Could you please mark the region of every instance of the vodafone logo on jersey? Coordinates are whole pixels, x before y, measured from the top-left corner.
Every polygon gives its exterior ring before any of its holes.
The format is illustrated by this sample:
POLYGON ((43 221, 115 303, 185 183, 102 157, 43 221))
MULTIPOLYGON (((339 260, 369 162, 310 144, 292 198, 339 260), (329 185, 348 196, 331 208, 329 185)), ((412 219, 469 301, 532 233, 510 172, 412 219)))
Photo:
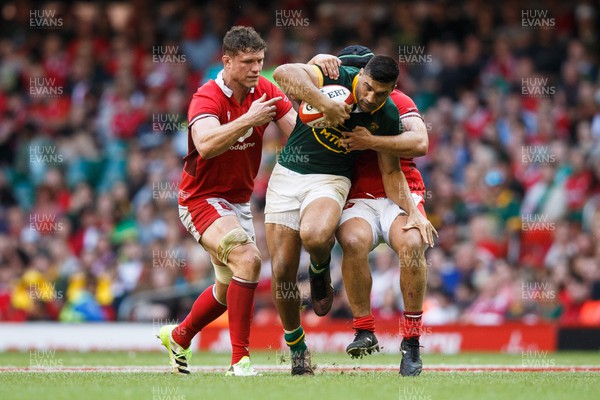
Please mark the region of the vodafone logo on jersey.
POLYGON ((251 136, 253 132, 253 127, 252 127, 248 129, 248 130, 244 135, 237 140, 240 144, 237 144, 230 146, 229 150, 245 150, 251 147, 255 146, 255 143, 243 143, 245 139, 251 136))
POLYGON ((255 143, 244 143, 242 144, 238 144, 230 146, 229 150, 245 150, 251 147, 255 147, 255 143))

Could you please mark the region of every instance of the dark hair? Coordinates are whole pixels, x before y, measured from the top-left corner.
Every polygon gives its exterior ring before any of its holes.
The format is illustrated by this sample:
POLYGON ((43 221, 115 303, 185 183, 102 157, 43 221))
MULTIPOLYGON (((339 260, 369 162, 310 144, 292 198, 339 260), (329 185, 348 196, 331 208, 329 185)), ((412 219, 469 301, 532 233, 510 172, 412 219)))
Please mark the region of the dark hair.
POLYGON ((376 55, 372 57, 364 68, 364 73, 376 81, 383 83, 396 83, 399 75, 399 69, 395 60, 391 57, 380 55, 376 55))
POLYGON ((233 26, 225 35, 223 42, 223 53, 232 56, 234 56, 241 52, 247 52, 254 53, 262 50, 266 50, 267 44, 252 27, 240 26, 233 26))
POLYGON ((360 68, 364 68, 368 62, 374 55, 372 51, 367 47, 359 45, 351 45, 346 47, 339 52, 338 57, 341 61, 343 66, 348 66, 360 68))

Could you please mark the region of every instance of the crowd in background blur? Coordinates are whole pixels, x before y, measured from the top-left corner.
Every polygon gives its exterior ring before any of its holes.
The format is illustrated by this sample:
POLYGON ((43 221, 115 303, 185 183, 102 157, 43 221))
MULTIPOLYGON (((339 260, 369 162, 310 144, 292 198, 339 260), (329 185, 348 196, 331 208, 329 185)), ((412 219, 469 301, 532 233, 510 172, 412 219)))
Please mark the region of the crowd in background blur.
MULTIPOLYGON (((308 61, 316 53, 335 53, 348 44, 361 44, 398 59, 401 70, 398 87, 416 101, 427 125, 430 142, 428 155, 416 160, 427 186, 425 210, 440 234, 436 247, 427 251, 428 280, 424 319, 426 325, 457 323, 496 324, 511 320, 600 325, 600 17, 597 1, 486 2, 482 1, 315 1, 295 0, 247 2, 137 1, 124 3, 2 2, 0 33, 0 321, 46 320, 77 321, 182 319, 199 291, 183 289, 210 282, 213 272, 207 254, 182 227, 177 212, 177 188, 187 147, 186 114, 192 93, 221 69, 221 38, 232 25, 252 25, 268 43, 263 75, 269 78, 277 64, 308 61), (185 296, 166 296, 124 314, 118 311, 133 294, 172 293, 184 290, 185 296)), ((256 303, 256 323, 278 321, 270 294, 270 261, 264 238, 263 213, 266 184, 284 140, 272 125, 265 134, 263 158, 253 197, 257 241, 264 261, 256 303)), ((377 320, 397 320, 402 310, 397 256, 383 244, 370 255, 373 274, 372 307, 377 320)), ((335 247, 332 272, 338 293, 329 318, 351 318, 340 274, 341 252, 335 247)), ((306 270, 301 269, 300 293, 309 300, 306 270)), ((307 307, 305 321, 317 320, 307 307)))

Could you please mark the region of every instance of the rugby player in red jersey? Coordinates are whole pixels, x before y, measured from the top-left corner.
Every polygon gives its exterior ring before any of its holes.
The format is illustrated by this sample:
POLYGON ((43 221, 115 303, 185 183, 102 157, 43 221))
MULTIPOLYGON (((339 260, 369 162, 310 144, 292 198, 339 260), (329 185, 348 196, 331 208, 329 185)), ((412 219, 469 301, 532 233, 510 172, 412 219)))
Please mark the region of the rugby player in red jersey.
MULTIPOLYGON (((370 296, 372 281, 368 260, 368 253, 384 240, 400 257, 400 282, 404 303, 402 354, 400 373, 404 376, 419 375, 422 369, 419 340, 421 329, 422 309, 426 285, 426 262, 424 254, 426 240, 417 229, 412 229, 412 224, 406 212, 388 198, 385 193, 377 162, 377 151, 401 156, 401 166, 418 210, 425 216, 424 204, 425 190, 423 179, 411 158, 427 154, 428 142, 426 127, 414 102, 405 94, 396 89, 389 95, 397 107, 404 133, 396 136, 377 136, 364 129, 347 132, 343 141, 347 148, 354 150, 376 150, 363 152, 357 162, 352 184, 336 236, 343 250, 342 270, 344 283, 354 318, 352 327, 356 330, 355 339, 347 348, 347 353, 353 357, 359 357, 380 350, 375 333, 375 320, 370 308, 370 296)), ((367 47, 354 45, 344 48, 337 57, 320 54, 308 63, 318 65, 334 79, 338 73, 339 64, 363 68, 374 54, 367 47)))
POLYGON ((191 356, 191 339, 205 326, 228 310, 229 326, 232 349, 231 365, 226 375, 241 376, 258 375, 251 365, 248 346, 253 313, 254 295, 260 273, 261 257, 254 240, 254 232, 250 207, 250 198, 261 159, 263 133, 272 120, 284 134, 288 137, 295 123, 296 114, 286 96, 273 84, 261 76, 266 43, 253 28, 237 26, 228 31, 223 40, 223 69, 216 78, 201 86, 193 96, 188 111, 188 149, 178 195, 180 219, 189 232, 210 255, 215 271, 216 281, 197 298, 190 312, 181 324, 163 326, 159 332, 160 339, 169 352, 170 362, 175 373, 189 374, 188 362, 191 356))

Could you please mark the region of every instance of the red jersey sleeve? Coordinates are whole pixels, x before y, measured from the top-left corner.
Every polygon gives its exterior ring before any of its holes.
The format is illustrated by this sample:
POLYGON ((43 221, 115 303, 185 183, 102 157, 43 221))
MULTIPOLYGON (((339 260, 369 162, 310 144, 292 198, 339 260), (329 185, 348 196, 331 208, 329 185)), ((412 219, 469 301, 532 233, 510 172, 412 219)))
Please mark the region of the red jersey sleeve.
POLYGON ((422 119, 422 118, 415 103, 410 97, 398 90, 394 90, 390 96, 397 108, 401 119, 414 116, 422 119))
POLYGON ((285 94, 275 85, 269 81, 265 79, 266 83, 267 90, 266 91, 269 99, 277 97, 282 97, 282 100, 275 103, 276 109, 276 114, 274 118, 274 122, 280 119, 292 108, 292 104, 285 94))
POLYGON ((219 102, 214 94, 214 90, 211 90, 209 82, 198 89, 196 93, 193 96, 188 109, 188 127, 198 120, 208 116, 213 116, 219 120, 221 106, 220 108, 219 102))

